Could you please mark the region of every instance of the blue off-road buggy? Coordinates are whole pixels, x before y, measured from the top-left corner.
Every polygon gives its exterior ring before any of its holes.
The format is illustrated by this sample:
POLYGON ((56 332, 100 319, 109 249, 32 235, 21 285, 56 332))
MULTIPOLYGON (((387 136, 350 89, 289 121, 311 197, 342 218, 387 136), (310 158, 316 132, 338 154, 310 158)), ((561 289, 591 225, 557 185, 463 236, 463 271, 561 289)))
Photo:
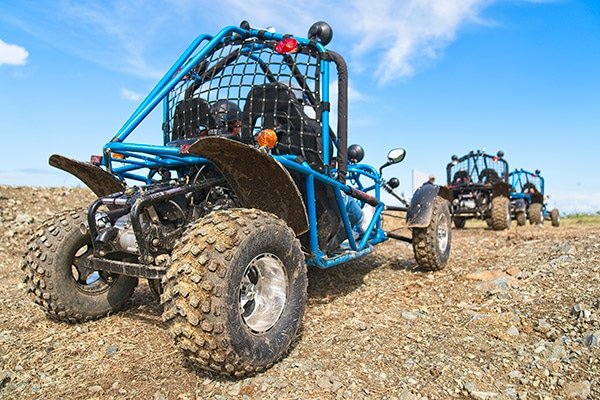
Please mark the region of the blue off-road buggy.
POLYGON ((550 211, 547 210, 546 198, 544 194, 545 187, 543 178, 540 171, 530 172, 523 169, 516 169, 509 174, 512 191, 510 195, 511 201, 511 208, 513 211, 513 215, 519 226, 525 225, 528 218, 531 225, 542 225, 545 220, 550 220, 553 227, 558 227, 560 224, 560 217, 558 209, 555 208, 550 211))
POLYGON ((464 228, 467 219, 477 218, 485 220, 489 226, 496 230, 509 229, 511 220, 510 199, 509 200, 510 187, 508 183, 508 162, 503 158, 504 154, 501 150, 494 156, 479 150, 473 151, 461 157, 453 155, 450 162, 447 166, 447 187, 452 195, 452 210, 453 220, 456 228, 464 228))
POLYGON ((239 26, 226 27, 214 36, 200 35, 180 57, 105 148, 88 164, 53 154, 49 163, 78 177, 99 197, 86 210, 67 211, 45 222, 29 243, 23 267, 29 292, 53 319, 74 322, 98 318, 118 310, 133 292, 139 278, 146 278, 164 305, 163 318, 180 349, 201 368, 225 374, 242 375, 266 369, 285 354, 296 335, 303 316, 307 293, 306 265, 325 269, 366 255, 390 237, 412 243, 417 264, 425 270, 439 270, 447 264, 451 243, 449 203, 438 186, 426 184, 415 193, 411 203, 391 207, 381 201, 382 189, 393 194, 398 179, 383 180, 381 170, 404 159, 404 149, 394 149, 380 170, 360 162, 365 152, 357 145, 347 147, 347 67, 342 56, 325 48, 333 33, 324 21, 311 26, 307 39, 253 28, 245 21, 239 26), (124 141, 160 103, 163 111, 163 145, 129 143, 124 141), (412 238, 383 230, 382 211, 406 211, 406 226, 412 230, 412 238), (330 84, 337 79, 337 129, 330 128, 330 84), (138 180, 140 187, 125 183, 138 180))

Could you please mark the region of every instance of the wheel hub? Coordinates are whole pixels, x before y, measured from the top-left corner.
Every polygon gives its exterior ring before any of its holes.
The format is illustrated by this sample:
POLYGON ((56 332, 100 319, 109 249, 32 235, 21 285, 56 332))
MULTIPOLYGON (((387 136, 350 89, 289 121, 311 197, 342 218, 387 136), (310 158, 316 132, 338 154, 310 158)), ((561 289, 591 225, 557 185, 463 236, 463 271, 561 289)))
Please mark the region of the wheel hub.
POLYGON ((437 237, 438 247, 441 252, 445 251, 448 245, 449 240, 448 235, 449 223, 446 214, 441 214, 438 220, 437 233, 437 237))
POLYGON ((288 282, 283 262, 272 253, 262 253, 256 257, 247 265, 242 278, 239 291, 239 310, 243 321, 253 332, 258 333, 266 332, 274 326, 281 316, 287 300, 288 282))

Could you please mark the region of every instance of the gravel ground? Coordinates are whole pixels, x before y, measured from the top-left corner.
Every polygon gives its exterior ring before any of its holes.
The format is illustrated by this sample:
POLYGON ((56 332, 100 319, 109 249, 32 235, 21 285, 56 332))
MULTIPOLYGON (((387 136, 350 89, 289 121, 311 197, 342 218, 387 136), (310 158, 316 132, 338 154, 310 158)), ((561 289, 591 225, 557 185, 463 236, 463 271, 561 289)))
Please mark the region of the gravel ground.
POLYGON ((160 303, 145 284, 140 284, 125 311, 94 322, 73 325, 53 322, 26 297, 20 269, 25 242, 33 228, 57 211, 86 205, 94 196, 86 189, 37 189, 0 186, 0 325, 0 399, 128 398, 143 399, 449 399, 600 399, 600 224, 565 223, 559 228, 516 227, 515 222, 509 231, 495 232, 469 222, 466 230, 454 231, 451 261, 445 270, 433 273, 417 271, 410 245, 389 240, 366 258, 324 271, 309 270, 309 296, 303 329, 287 357, 263 374, 240 380, 227 379, 198 371, 187 365, 162 324, 160 303))

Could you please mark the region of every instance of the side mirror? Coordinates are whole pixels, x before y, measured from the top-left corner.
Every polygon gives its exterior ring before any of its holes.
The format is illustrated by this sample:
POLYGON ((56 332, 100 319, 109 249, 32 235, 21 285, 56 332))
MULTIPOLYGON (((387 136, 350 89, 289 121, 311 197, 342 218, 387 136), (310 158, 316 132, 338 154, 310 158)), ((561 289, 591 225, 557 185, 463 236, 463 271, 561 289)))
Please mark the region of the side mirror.
POLYGON ((392 149, 388 154, 388 161, 380 167, 380 171, 379 169, 380 175, 383 168, 384 168, 389 166, 400 162, 404 159, 406 155, 406 151, 402 148, 392 149))
POLYGON ((401 148, 391 150, 388 154, 388 163, 393 164, 401 162, 405 157, 406 153, 405 149, 401 148))
POLYGON ((538 169, 536 169, 535 172, 536 175, 540 175, 541 173, 542 172, 538 169))
POLYGON ((497 152, 497 157, 499 158, 503 158, 504 154, 505 153, 501 150, 497 152))

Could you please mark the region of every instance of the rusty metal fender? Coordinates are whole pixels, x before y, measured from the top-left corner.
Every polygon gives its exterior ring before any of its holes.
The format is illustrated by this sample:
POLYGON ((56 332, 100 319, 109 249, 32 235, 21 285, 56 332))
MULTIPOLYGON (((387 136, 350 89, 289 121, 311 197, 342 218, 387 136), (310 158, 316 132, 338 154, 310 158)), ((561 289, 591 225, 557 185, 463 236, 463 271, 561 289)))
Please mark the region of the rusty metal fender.
POLYGON ((305 206, 300 192, 288 171, 278 162, 274 158, 255 148, 237 141, 217 136, 209 136, 198 140, 189 148, 189 153, 206 158, 220 171, 240 200, 244 207, 260 209, 274 214, 284 220, 296 234, 300 235, 308 231, 308 220, 305 206))
POLYGON ((114 176, 106 171, 92 164, 75 160, 56 154, 49 157, 49 165, 67 172, 73 175, 79 179, 99 197, 101 197, 124 190, 125 184, 114 176))
POLYGON ((408 228, 426 228, 430 223, 435 199, 440 191, 440 187, 436 185, 427 182, 418 189, 414 193, 409 207, 407 211, 406 219, 408 228))

